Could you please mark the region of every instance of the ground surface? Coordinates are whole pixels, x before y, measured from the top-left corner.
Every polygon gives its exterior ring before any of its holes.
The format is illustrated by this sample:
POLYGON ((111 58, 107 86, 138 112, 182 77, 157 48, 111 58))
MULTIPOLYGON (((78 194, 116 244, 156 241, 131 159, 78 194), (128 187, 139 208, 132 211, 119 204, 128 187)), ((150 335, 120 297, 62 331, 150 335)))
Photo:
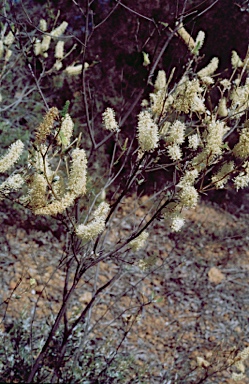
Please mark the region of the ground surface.
MULTIPOLYGON (((89 338, 94 340, 95 349, 98 345, 115 347, 116 340, 132 327, 119 352, 134 354, 136 361, 144 370, 145 383, 232 383, 229 370, 217 373, 237 348, 241 350, 249 345, 249 251, 248 246, 249 234, 248 227, 249 219, 247 214, 235 216, 211 205, 200 204, 195 211, 188 214, 188 221, 182 233, 173 236, 168 234, 164 224, 159 220, 154 227, 154 235, 150 237, 148 247, 142 251, 140 261, 130 266, 122 278, 97 302, 89 323, 96 326, 90 330, 89 338), (211 366, 196 369, 196 357, 204 358, 211 366), (197 381, 205 375, 205 371, 209 376, 202 381, 197 381), (153 298, 153 303, 149 305, 140 305, 146 303, 153 298)), ((59 242, 48 233, 32 231, 28 234, 22 229, 7 227, 3 229, 1 251, 1 304, 2 330, 21 317, 34 316, 35 321, 48 321, 59 307, 64 281, 64 271, 56 268, 59 260, 63 255, 64 241, 59 242)), ((104 283, 114 274, 116 266, 110 262, 100 264, 99 269, 91 272, 83 282, 73 300, 69 313, 74 313, 88 303, 92 296, 94 281, 100 284, 104 283)), ((249 373, 247 381, 239 381, 244 384, 249 382, 249 373)), ((126 213, 119 211, 120 218, 126 213)))

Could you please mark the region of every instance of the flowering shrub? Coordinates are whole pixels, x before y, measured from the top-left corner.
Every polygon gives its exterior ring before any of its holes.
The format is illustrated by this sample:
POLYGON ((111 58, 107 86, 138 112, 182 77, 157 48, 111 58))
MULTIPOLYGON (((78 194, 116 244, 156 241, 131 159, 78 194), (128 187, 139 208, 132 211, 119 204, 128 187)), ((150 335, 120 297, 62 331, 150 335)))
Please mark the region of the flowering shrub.
MULTIPOLYGON (((159 70, 148 98, 142 101, 131 141, 121 123, 122 119, 111 105, 102 111, 102 139, 97 141, 94 128, 87 111, 86 124, 89 132, 74 133, 74 117, 69 114, 69 102, 61 112, 54 106, 49 106, 32 67, 30 69, 45 109, 43 120, 36 127, 33 141, 25 143, 18 138, 0 158, 0 171, 2 178, 0 189, 0 200, 8 199, 31 211, 35 215, 50 216, 63 224, 69 239, 65 260, 68 273, 73 275, 71 286, 66 286, 60 309, 39 351, 31 364, 27 382, 33 382, 49 351, 51 343, 67 313, 67 308, 71 298, 78 287, 86 271, 107 260, 126 256, 129 261, 135 256, 139 259, 139 250, 146 246, 153 223, 161 217, 174 233, 180 231, 186 221, 185 212, 196 207, 201 195, 212 189, 221 189, 229 185, 237 190, 249 186, 249 123, 247 119, 247 112, 249 105, 249 55, 241 59, 234 50, 231 54, 232 77, 217 79, 218 57, 212 58, 209 64, 199 71, 195 70, 205 38, 204 32, 200 31, 195 39, 188 33, 180 19, 174 30, 168 29, 172 35, 177 34, 189 50, 189 62, 180 80, 174 83, 174 70, 168 78, 164 69, 159 70), (142 220, 135 220, 133 227, 128 234, 118 227, 114 219, 119 208, 128 196, 138 190, 148 172, 159 170, 169 171, 169 176, 162 187, 158 187, 150 198, 152 204, 144 209, 142 220), (111 137, 114 144, 109 169, 101 170, 102 185, 93 192, 89 185, 95 171, 91 158, 111 137), (213 87, 219 91, 219 99, 216 105, 208 106, 207 96, 213 87), (120 189, 115 183, 119 174, 129 165, 125 181, 120 189), (26 161, 22 166, 16 167, 22 152, 26 152, 26 161), (117 232, 117 240, 108 240, 112 232, 117 232), (231 143, 230 137, 236 131, 236 144, 231 143), (85 148, 85 135, 89 140, 85 148)), ((46 20, 42 19, 35 30, 39 30, 40 38, 28 34, 29 40, 26 50, 36 58, 40 58, 48 73, 57 72, 66 77, 82 76, 82 94, 86 98, 86 74, 92 69, 84 59, 82 63, 73 62, 63 67, 64 63, 75 47, 66 51, 63 37, 70 25, 65 21, 49 29, 46 20)), ((61 365, 73 334, 79 325, 89 316, 97 298, 117 279, 122 268, 119 263, 120 270, 115 277, 97 289, 89 302, 76 317, 68 319, 57 355, 61 365)), ((22 30, 12 29, 7 24, 0 43, 0 58, 3 64, 2 73, 12 70, 12 46, 21 41, 22 30)), ((249 356, 246 349, 228 364, 237 366, 240 373, 232 373, 235 379, 244 375, 243 361, 249 356)), ((148 86, 155 70, 152 64, 148 77, 148 86)), ((56 378, 57 372, 55 367, 50 377, 56 378)), ((207 364, 200 359, 198 364, 207 364)), ((111 365, 113 357, 106 363, 111 365)))

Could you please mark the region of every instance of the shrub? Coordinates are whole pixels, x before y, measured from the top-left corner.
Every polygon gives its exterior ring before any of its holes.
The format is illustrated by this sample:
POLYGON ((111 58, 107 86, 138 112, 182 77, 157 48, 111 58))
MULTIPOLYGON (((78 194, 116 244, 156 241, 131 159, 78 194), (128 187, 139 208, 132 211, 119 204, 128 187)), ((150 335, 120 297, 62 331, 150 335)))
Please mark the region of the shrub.
MULTIPOLYGON (((60 306, 52 322, 41 331, 28 317, 1 336, 5 339, 1 354, 6 358, 2 366, 2 377, 29 382, 126 382, 132 369, 131 380, 140 380, 144 368, 139 369, 135 366, 132 354, 124 355, 119 350, 144 307, 154 301, 137 303, 122 337, 110 353, 106 355, 105 342, 97 349, 90 346, 91 313, 105 292, 113 287, 119 279, 129 271, 129 266, 141 262, 139 250, 145 246, 156 220, 163 219, 172 232, 179 232, 185 223, 185 212, 197 206, 201 195, 210 190, 232 187, 239 191, 249 185, 249 125, 247 114, 249 101, 248 54, 243 59, 233 50, 231 59, 232 73, 228 78, 219 78, 216 74, 219 63, 218 57, 211 58, 209 64, 197 71, 201 59, 200 55, 205 36, 202 30, 194 38, 183 25, 183 16, 179 16, 174 26, 163 24, 169 36, 164 45, 154 58, 144 51, 144 66, 148 67, 146 86, 152 85, 151 93, 141 103, 141 108, 137 115, 137 125, 132 134, 126 134, 123 123, 129 115, 120 118, 111 104, 102 113, 102 124, 99 116, 95 127, 94 116, 90 111, 87 77, 94 66, 86 61, 88 39, 91 34, 89 19, 92 15, 90 3, 86 10, 78 9, 86 17, 85 38, 84 42, 72 34, 67 37, 66 30, 73 27, 65 21, 41 19, 39 25, 34 25, 27 16, 27 21, 15 19, 11 24, 7 6, 1 44, 2 77, 6 76, 6 87, 2 90, 3 112, 14 114, 19 102, 29 111, 24 117, 36 130, 24 136, 12 132, 6 141, 0 162, 2 181, 0 188, 0 200, 7 199, 32 212, 33 217, 46 216, 62 225, 67 236, 67 247, 56 268, 62 268, 66 276, 60 306), (87 131, 79 125, 74 132, 73 114, 69 110, 69 101, 63 107, 50 105, 51 94, 46 97, 46 79, 53 94, 52 82, 61 89, 64 80, 75 93, 76 83, 81 81, 87 131), (188 50, 189 61, 178 82, 174 77, 174 68, 168 76, 162 68, 152 84, 152 79, 160 58, 175 34, 185 43, 188 50), (113 277, 101 284, 94 283, 92 297, 85 306, 80 306, 78 314, 72 314, 72 304, 80 285, 101 263, 105 263, 113 268, 113 277), (144 186, 153 174, 156 180, 158 171, 166 175, 154 185, 148 206, 141 206, 143 215, 135 215, 142 197, 146 194, 144 186), (109 165, 98 153, 111 138, 113 144, 109 165), (119 220, 118 211, 131 195, 136 201, 126 207, 126 218, 119 220), (76 48, 70 41, 79 44, 80 54, 70 62, 71 54, 76 48), (218 96, 216 104, 208 105, 209 95, 214 91, 218 96), (125 228, 122 223, 131 218, 132 225, 125 228), (20 96, 14 104, 10 102, 18 92, 20 96), (32 341, 25 320, 33 331, 32 341), (20 74, 16 85, 16 70, 20 74), (43 120, 39 115, 45 109, 43 120), (24 87, 27 77, 30 82, 24 87)), ((239 369, 238 378, 244 375, 243 361, 248 357, 248 348, 228 359, 222 369, 233 366, 239 369)), ((3 131, 10 133, 7 115, 3 120, 3 131)), ((209 363, 199 357, 198 366, 207 368, 209 363)), ((138 96, 130 110, 135 109, 140 100, 138 96)))

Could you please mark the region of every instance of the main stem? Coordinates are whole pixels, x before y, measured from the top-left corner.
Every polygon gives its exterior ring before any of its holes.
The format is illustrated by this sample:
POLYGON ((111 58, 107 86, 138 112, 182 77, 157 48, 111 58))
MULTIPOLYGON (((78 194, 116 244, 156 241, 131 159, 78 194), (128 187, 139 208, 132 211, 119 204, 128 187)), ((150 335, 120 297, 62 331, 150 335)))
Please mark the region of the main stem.
POLYGON ((30 374, 28 378, 27 383, 31 383, 32 382, 35 375, 36 374, 40 364, 43 359, 44 358, 50 343, 51 342, 54 335, 57 330, 66 310, 68 302, 73 292, 77 285, 77 280, 76 283, 75 281, 65 297, 62 305, 54 323, 52 327, 48 337, 44 345, 33 366, 30 374))

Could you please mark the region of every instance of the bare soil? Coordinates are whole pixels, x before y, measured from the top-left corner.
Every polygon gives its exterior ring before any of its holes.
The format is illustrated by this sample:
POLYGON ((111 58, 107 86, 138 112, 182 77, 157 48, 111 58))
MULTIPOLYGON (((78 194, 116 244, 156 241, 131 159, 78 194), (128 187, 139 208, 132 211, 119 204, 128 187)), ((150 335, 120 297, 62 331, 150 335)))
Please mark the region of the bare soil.
MULTIPOLYGON (((188 221, 181 233, 171 235, 161 220, 155 224, 147 246, 139 255, 139 260, 128 266, 121 279, 100 298, 91 314, 89 334, 88 338, 96 347, 115 349, 121 337, 127 335, 118 352, 133 354, 137 364, 144 369, 144 383, 231 383, 231 369, 225 369, 227 362, 237 351, 249 346, 249 249, 248 214, 242 214, 238 217, 210 204, 200 204, 195 211, 188 213, 188 221), (197 356, 208 362, 208 367, 197 367, 197 356)), ((60 306, 64 286, 65 272, 58 267, 58 261, 63 258, 65 240, 58 241, 49 233, 31 231, 28 235, 24 229, 12 227, 5 227, 2 232, 1 257, 1 301, 0 312, 3 332, 19 317, 31 316, 37 322, 53 319, 60 306)), ((69 309, 70 316, 78 313, 90 301, 94 289, 107 281, 113 276, 117 268, 114 262, 100 263, 100 265, 86 276, 79 287, 69 309)), ((120 217, 124 217, 126 210, 118 212, 120 217)), ((248 380, 239 381, 243 384, 248 384, 248 380)))

